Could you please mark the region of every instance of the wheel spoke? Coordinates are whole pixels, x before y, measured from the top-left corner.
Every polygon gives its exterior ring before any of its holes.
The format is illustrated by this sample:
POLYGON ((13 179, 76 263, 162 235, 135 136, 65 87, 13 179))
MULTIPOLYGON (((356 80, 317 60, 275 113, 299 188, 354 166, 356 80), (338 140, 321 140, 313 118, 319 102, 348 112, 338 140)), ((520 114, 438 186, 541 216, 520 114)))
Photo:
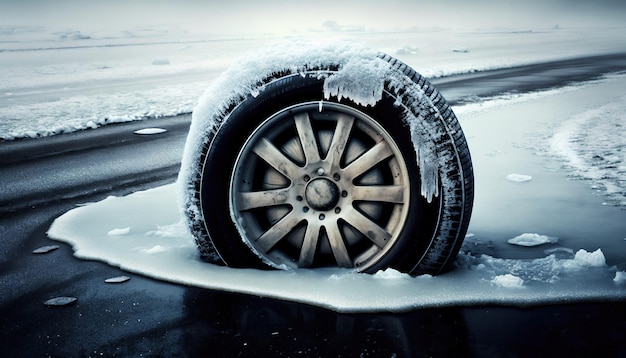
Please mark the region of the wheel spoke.
POLYGON ((264 253, 266 253, 297 226, 302 219, 292 211, 284 217, 268 230, 255 240, 256 247, 264 253))
POLYGON ((384 140, 375 145, 362 155, 348 165, 344 170, 344 174, 353 179, 371 169, 386 159, 393 155, 392 149, 387 144, 384 140))
POLYGON ((298 262, 298 267, 309 267, 312 265, 314 258, 318 242, 321 226, 318 224, 309 222, 307 226, 298 262))
POLYGON ((287 203, 289 199, 289 188, 280 189, 254 192, 240 192, 239 195, 237 205, 239 210, 243 211, 258 208, 271 206, 275 206, 287 203))
POLYGON ((287 178, 292 179, 298 176, 299 167, 288 158, 269 141, 263 137, 253 149, 254 153, 258 155, 270 165, 282 174, 286 176, 287 178))
POLYGON ((332 222, 331 224, 325 225, 326 231, 331 248, 334 256, 336 260, 339 267, 353 267, 352 261, 350 258, 337 223, 338 222, 332 222))
POLYGON ((303 112, 295 115, 294 118, 299 138, 303 148, 307 164, 310 163, 315 163, 321 160, 318 147, 316 138, 313 131, 309 117, 308 112, 303 112))
POLYGON ((333 167, 339 168, 340 162, 347 145, 354 122, 354 117, 344 114, 338 116, 337 125, 335 129, 326 159, 326 161, 330 162, 333 167))
POLYGON ((392 235, 382 228, 377 224, 353 208, 344 214, 344 219, 352 226, 372 241, 378 248, 383 248, 392 235))
POLYGON ((351 193, 352 200, 357 201, 363 201, 384 202, 398 204, 404 203, 404 194, 405 190, 404 186, 396 185, 392 185, 388 186, 353 186, 351 193))

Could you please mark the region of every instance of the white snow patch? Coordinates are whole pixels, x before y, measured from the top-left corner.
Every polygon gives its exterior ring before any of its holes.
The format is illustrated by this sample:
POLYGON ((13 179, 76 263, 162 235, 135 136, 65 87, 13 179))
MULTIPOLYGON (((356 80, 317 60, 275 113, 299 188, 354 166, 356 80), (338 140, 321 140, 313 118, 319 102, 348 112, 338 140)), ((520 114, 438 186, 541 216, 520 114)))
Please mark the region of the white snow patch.
POLYGON ((154 135, 163 133, 168 131, 166 129, 158 128, 146 128, 138 130, 137 130, 133 132, 134 134, 141 135, 154 135))
POLYGON ((520 288, 524 287, 524 280, 519 277, 515 276, 511 274, 506 274, 502 275, 495 276, 490 282, 500 287, 511 288, 520 288))
POLYGON ((535 233, 525 233, 508 240, 508 243, 515 245, 524 246, 529 247, 536 246, 548 243, 554 243, 558 242, 558 238, 539 234, 535 233))
POLYGON ((523 174, 511 173, 506 176, 506 179, 513 182, 527 182, 532 180, 532 176, 523 174))
POLYGON ((187 228, 184 221, 180 220, 178 223, 169 225, 157 226, 157 230, 149 231, 145 234, 149 236, 169 237, 173 238, 183 236, 187 234, 187 228))
MULTIPOLYGON (((563 121, 550 139, 550 147, 555 154, 564 160, 565 167, 571 170, 573 176, 590 181, 591 187, 607 197, 607 204, 618 206, 626 206, 626 181, 623 176, 626 171, 626 137, 624 133, 626 126, 626 116, 622 115, 626 112, 626 94, 616 101, 612 101, 601 106, 587 110, 572 116, 563 121)), ((613 75, 607 79, 618 78, 623 75, 613 75)))
POLYGON ((411 276, 405 273, 403 273, 391 268, 388 268, 384 270, 380 270, 373 275, 374 278, 376 278, 388 280, 402 280, 411 279, 411 276))
POLYGON ((157 58, 152 60, 152 65, 170 65, 170 63, 169 59, 165 58, 157 58))
POLYGON ((150 255, 160 253, 165 252, 169 249, 167 247, 159 245, 156 245, 152 247, 147 249, 140 249, 141 252, 145 253, 150 255))
POLYGON ((119 228, 113 229, 107 232, 107 235, 110 236, 118 236, 127 235, 129 234, 131 229, 130 227, 125 227, 127 228, 119 228))

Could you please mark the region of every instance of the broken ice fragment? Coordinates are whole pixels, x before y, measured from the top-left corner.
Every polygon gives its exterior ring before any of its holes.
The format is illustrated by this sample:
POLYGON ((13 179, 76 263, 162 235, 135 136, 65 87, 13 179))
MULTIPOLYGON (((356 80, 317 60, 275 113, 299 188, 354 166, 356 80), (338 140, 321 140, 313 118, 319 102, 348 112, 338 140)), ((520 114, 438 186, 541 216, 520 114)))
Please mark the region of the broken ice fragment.
POLYGON ((44 246, 39 248, 32 251, 32 253, 37 254, 42 254, 50 252, 60 248, 60 246, 58 245, 50 245, 48 246, 44 246))
POLYGON ((601 249, 597 249, 597 250, 593 252, 589 252, 583 249, 579 249, 575 255, 574 260, 579 266, 586 267, 602 267, 606 266, 606 260, 604 255, 601 249))
POLYGON ((558 237, 552 237, 535 233, 525 233, 508 240, 508 243, 515 245, 530 247, 532 246, 536 246, 548 243, 554 243, 558 242, 558 237))
POLYGON ((122 283, 130 280, 130 277, 126 276, 117 276, 119 277, 114 277, 106 279, 105 282, 106 283, 122 283))
POLYGON ((73 303, 77 301, 77 298, 73 297, 69 297, 61 296, 62 297, 58 297, 50 299, 43 303, 47 306, 65 306, 73 303))
POLYGON ((160 134, 168 131, 166 129, 158 128, 145 128, 133 132, 134 134, 141 135, 151 135, 160 134))

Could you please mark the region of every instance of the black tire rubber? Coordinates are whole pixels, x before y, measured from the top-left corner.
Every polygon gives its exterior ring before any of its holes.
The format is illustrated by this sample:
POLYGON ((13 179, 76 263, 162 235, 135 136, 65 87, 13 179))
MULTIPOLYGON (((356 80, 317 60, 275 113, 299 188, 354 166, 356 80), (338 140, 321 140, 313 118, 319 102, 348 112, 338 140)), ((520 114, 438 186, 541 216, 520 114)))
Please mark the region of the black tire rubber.
MULTIPOLYGON (((370 117, 386 130, 399 149, 406 165, 409 181, 408 217, 392 246, 375 262, 364 269, 356 267, 358 271, 374 273, 382 269, 391 268, 414 275, 440 273, 450 268, 460 248, 467 230, 473 205, 473 172, 469 150, 458 120, 440 93, 424 78, 408 66, 388 55, 380 54, 380 58, 389 63, 394 70, 400 72, 410 80, 405 89, 386 86, 382 99, 373 106, 358 105, 347 99, 324 98, 323 81, 317 68, 306 74, 273 74, 264 81, 264 90, 254 96, 250 94, 231 107, 220 126, 207 135, 202 151, 203 157, 197 169, 201 174, 194 183, 195 193, 201 204, 203 223, 191 228, 203 258, 213 263, 223 263, 235 267, 267 268, 280 266, 257 252, 250 246, 250 239, 242 238, 242 232, 231 216, 232 206, 230 190, 233 173, 240 151, 260 125, 276 113, 296 105, 312 102, 334 103, 352 108, 370 117), (437 153, 452 153, 439 169, 438 195, 429 203, 422 195, 419 163, 403 111, 415 111, 415 116, 429 121, 438 132, 436 145, 437 153), (397 94, 407 91, 416 86, 430 100, 417 106, 397 94)), ((314 265, 334 265, 327 260, 314 265)))

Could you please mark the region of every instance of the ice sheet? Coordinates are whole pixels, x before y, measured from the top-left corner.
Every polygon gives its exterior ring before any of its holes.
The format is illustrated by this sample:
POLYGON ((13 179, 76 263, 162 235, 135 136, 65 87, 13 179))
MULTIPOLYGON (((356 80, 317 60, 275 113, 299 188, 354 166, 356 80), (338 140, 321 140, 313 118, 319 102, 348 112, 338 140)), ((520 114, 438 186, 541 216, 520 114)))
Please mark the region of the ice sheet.
POLYGON ((296 301, 344 312, 377 311, 403 311, 421 307, 484 304, 527 305, 586 300, 613 300, 626 298, 626 288, 621 271, 606 265, 601 249, 591 252, 581 249, 572 257, 560 259, 551 254, 541 259, 518 260, 497 258, 484 254, 473 254, 470 250, 477 242, 475 238, 463 248, 456 262, 457 267, 454 271, 435 277, 428 275, 414 277, 389 269, 372 275, 356 273, 343 269, 299 270, 293 271, 266 271, 250 269, 235 269, 213 265, 200 261, 192 239, 186 232, 176 209, 176 194, 175 183, 124 197, 110 197, 100 202, 77 208, 56 219, 48 233, 49 237, 72 244, 77 258, 102 261, 127 271, 167 281, 207 288, 223 290, 296 301), (108 232, 129 225, 130 230, 124 236, 109 236, 108 232))

